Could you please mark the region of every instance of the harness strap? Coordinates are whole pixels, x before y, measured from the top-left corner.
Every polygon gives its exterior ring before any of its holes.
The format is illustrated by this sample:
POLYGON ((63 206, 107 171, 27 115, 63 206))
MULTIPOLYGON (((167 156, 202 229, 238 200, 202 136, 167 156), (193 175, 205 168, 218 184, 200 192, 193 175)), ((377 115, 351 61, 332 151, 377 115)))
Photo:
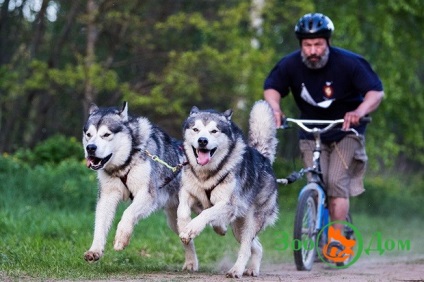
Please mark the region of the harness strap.
MULTIPOLYGON (((158 188, 160 189, 162 188, 171 182, 178 174, 183 167, 184 166, 188 164, 188 161, 178 164, 174 167, 162 160, 156 155, 151 154, 148 150, 144 150, 144 151, 148 157, 149 156, 152 160, 157 162, 165 166, 170 169, 174 173, 172 177, 166 177, 164 183, 158 188)), ((127 177, 129 172, 129 170, 126 175, 125 175, 119 178, 128 190, 127 181, 127 177)), ((131 192, 130 195, 132 201, 134 197, 131 192)))
POLYGON ((209 201, 210 201, 211 194, 214 189, 225 180, 225 178, 229 175, 231 171, 228 171, 224 176, 220 178, 216 185, 214 185, 211 189, 207 190, 205 190, 206 195, 209 201))
POLYGON ((188 161, 186 161, 182 163, 178 164, 175 166, 174 167, 170 165, 164 161, 162 160, 156 155, 151 154, 148 150, 145 150, 146 155, 150 157, 152 160, 157 162, 160 163, 168 168, 174 172, 176 172, 181 169, 184 165, 188 164, 188 161))
MULTIPOLYGON (((128 190, 129 191, 128 187, 126 183, 127 183, 127 178, 129 171, 128 173, 121 177, 120 178, 120 179, 125 186, 128 190)), ((134 199, 134 195, 130 192, 129 198, 132 200, 134 199)))
MULTIPOLYGON (((173 176, 171 177, 167 177, 166 176, 165 181, 159 188, 160 189, 164 187, 168 184, 174 179, 175 179, 180 171, 183 167, 184 166, 188 164, 188 161, 183 162, 174 166, 169 165, 169 164, 162 160, 156 155, 151 154, 147 149, 143 151, 147 154, 145 155, 149 156, 153 161, 155 161, 163 165, 168 168, 173 172, 173 176)), ((182 150, 181 146, 180 149, 182 150)))

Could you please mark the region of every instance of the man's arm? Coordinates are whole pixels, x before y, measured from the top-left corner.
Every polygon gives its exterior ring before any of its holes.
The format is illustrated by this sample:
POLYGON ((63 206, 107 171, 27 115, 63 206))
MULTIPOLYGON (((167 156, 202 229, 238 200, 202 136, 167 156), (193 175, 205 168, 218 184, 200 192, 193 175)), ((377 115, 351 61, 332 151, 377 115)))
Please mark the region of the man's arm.
POLYGON ((348 130, 351 124, 358 125, 361 118, 377 109, 381 102, 384 96, 384 91, 376 91, 372 90, 367 92, 362 103, 358 107, 356 110, 346 113, 344 117, 344 123, 342 129, 344 130, 348 130))
POLYGON ((281 120, 284 115, 280 107, 281 96, 279 92, 273 89, 268 89, 264 91, 264 96, 265 100, 269 103, 273 111, 276 123, 277 128, 281 126, 281 120))

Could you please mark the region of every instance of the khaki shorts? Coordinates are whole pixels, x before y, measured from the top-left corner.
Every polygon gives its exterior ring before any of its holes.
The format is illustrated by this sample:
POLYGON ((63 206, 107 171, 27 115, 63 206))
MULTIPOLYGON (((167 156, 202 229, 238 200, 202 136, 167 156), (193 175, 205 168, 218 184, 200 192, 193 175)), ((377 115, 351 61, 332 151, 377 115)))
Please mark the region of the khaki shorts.
MULTIPOLYGON (((323 173, 323 179, 327 189, 327 195, 333 197, 347 198, 359 195, 365 191, 363 183, 368 158, 366 154, 364 137, 350 134, 338 142, 327 144, 322 143, 321 150, 321 169, 323 173)), ((313 150, 315 146, 315 141, 311 140, 300 140, 299 143, 302 159, 306 167, 312 166, 313 150)))

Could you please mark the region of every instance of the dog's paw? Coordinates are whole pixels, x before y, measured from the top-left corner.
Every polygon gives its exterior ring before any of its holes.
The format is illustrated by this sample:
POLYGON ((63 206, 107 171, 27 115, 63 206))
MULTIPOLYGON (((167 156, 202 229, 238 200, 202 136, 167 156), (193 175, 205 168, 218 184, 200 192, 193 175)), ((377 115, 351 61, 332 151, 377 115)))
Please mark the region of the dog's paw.
POLYGON ((226 226, 212 226, 214 230, 218 235, 225 236, 227 231, 227 230, 226 226))
POLYGON ((244 275, 249 276, 257 277, 259 274, 259 270, 253 269, 254 268, 249 268, 244 271, 244 275))
POLYGON ((189 243, 191 239, 193 239, 198 236, 203 229, 204 227, 204 225, 198 224, 198 220, 194 219, 193 219, 179 235, 179 236, 181 240, 184 244, 188 244, 189 243))
POLYGON ((123 236, 119 236, 121 237, 116 237, 114 241, 114 250, 117 251, 121 251, 126 247, 129 245, 129 236, 124 236, 124 239, 123 236))
POLYGON ((128 246, 130 241, 131 235, 131 233, 125 232, 121 230, 118 230, 114 240, 114 250, 118 251, 122 251, 124 248, 128 246))
POLYGON ((88 251, 84 253, 84 259, 88 262, 95 262, 99 260, 102 257, 103 253, 103 252, 92 251, 88 251))
POLYGON ((181 232, 179 235, 180 238, 183 244, 184 243, 186 245, 188 245, 190 243, 191 239, 188 233, 187 235, 185 232, 181 232))
POLYGON ((243 270, 238 269, 234 266, 226 273, 226 277, 229 278, 242 278, 243 272, 243 270))
POLYGON ((187 271, 191 272, 198 271, 198 261, 196 260, 192 261, 186 260, 184 264, 182 269, 183 271, 187 271))

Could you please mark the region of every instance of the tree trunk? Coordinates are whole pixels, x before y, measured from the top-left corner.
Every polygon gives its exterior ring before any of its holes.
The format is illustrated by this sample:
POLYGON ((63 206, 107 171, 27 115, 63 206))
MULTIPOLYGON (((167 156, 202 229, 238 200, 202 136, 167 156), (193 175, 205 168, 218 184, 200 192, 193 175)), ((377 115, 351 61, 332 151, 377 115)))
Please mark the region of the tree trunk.
POLYGON ((92 83, 91 70, 92 67, 95 62, 95 45, 97 40, 98 34, 97 26, 96 21, 98 10, 98 5, 95 0, 87 0, 87 35, 86 56, 85 60, 86 76, 86 80, 85 85, 83 107, 87 114, 90 103, 94 102, 95 98, 95 89, 92 83))

